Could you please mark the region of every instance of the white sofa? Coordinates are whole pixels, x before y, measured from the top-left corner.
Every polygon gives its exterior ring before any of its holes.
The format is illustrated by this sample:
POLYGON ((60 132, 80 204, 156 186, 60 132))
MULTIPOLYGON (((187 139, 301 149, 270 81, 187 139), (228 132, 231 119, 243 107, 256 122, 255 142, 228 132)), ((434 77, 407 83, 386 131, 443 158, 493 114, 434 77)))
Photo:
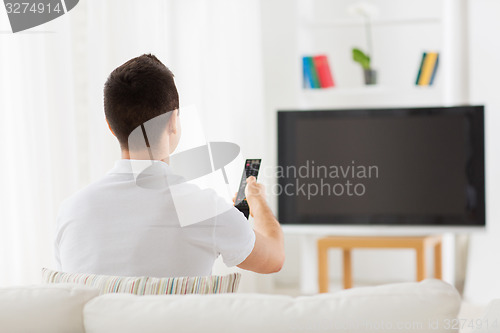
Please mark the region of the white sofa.
POLYGON ((341 332, 456 332, 447 322, 456 318, 460 307, 460 296, 452 286, 437 280, 427 280, 420 283, 405 283, 374 287, 356 288, 336 293, 299 297, 258 294, 243 294, 138 296, 126 294, 110 294, 98 296, 98 291, 77 285, 44 285, 0 289, 0 333, 56 333, 165 332, 236 332, 240 333, 341 332))

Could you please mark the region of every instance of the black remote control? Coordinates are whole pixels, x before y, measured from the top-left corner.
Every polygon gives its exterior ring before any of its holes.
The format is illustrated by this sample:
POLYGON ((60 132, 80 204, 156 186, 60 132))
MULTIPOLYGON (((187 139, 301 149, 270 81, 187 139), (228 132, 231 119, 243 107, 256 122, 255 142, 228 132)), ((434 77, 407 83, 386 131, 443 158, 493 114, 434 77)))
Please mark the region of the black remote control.
POLYGON ((239 187, 235 202, 235 207, 243 213, 248 220, 249 214, 249 208, 248 203, 245 196, 246 180, 248 177, 253 176, 257 178, 261 162, 261 159, 247 159, 245 163, 245 167, 242 176, 239 187))

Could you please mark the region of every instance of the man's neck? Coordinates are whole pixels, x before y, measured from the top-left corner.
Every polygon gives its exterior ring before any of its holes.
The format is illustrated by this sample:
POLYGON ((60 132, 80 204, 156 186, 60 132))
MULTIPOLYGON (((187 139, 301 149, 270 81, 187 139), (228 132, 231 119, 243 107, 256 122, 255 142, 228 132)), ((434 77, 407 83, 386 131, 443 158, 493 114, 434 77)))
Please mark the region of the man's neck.
POLYGON ((132 154, 127 150, 122 150, 121 153, 121 157, 122 159, 143 160, 153 160, 162 161, 168 164, 169 162, 169 158, 168 154, 152 154, 148 151, 133 152, 132 154), (166 156, 165 158, 161 158, 161 156, 166 156))

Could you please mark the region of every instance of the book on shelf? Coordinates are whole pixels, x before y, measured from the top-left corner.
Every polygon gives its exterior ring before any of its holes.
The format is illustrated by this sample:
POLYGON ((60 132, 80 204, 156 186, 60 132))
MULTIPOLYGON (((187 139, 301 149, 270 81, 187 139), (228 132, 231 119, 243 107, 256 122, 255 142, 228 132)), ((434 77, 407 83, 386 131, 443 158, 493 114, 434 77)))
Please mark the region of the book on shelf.
POLYGON ((313 59, 312 57, 306 56, 307 57, 303 57, 303 66, 304 84, 304 88, 314 88, 312 89, 320 88, 320 85, 316 70, 315 69, 313 59))
POLYGON ((314 89, 334 87, 334 82, 327 56, 325 55, 318 55, 314 56, 305 56, 302 58, 303 62, 303 84, 304 88, 310 88, 314 89))
POLYGON ((422 58, 417 77, 415 84, 419 86, 431 86, 434 82, 438 67, 439 61, 439 52, 425 52, 422 54, 422 58))

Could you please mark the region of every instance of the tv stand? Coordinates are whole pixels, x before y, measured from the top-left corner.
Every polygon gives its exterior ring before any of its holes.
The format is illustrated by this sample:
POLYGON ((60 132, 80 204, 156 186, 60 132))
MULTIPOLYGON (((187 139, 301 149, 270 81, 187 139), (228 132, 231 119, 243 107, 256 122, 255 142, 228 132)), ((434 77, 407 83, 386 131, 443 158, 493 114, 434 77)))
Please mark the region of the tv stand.
POLYGON ((414 249, 416 253, 417 282, 423 280, 427 277, 426 268, 426 249, 430 247, 434 248, 434 262, 435 278, 442 279, 442 236, 432 236, 392 237, 383 236, 327 237, 318 239, 317 243, 318 257, 318 274, 319 292, 322 293, 328 292, 329 283, 328 274, 328 249, 333 248, 339 248, 342 250, 343 262, 343 284, 345 289, 352 288, 352 275, 351 250, 357 248, 385 248, 414 249))

